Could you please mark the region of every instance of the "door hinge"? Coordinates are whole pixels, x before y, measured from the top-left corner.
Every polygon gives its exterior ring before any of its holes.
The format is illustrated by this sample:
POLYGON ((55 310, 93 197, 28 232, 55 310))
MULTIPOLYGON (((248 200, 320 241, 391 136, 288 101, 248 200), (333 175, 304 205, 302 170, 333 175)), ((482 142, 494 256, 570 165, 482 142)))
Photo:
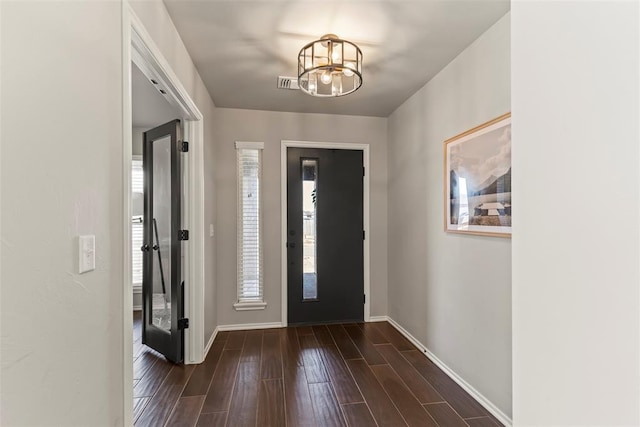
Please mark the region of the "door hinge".
POLYGON ((365 230, 362 231, 363 240, 367 239, 366 238, 365 230))
POLYGON ((189 319, 187 318, 180 318, 182 319, 178 319, 178 328, 179 330, 183 330, 189 328, 189 319))
POLYGON ((366 170, 365 169, 367 168, 363 167, 363 178, 366 174, 366 170))
POLYGON ((189 150, 189 142, 185 141, 182 141, 181 147, 181 151, 184 152, 188 152, 189 150))
POLYGON ((189 231, 187 230, 179 230, 178 235, 178 239, 182 241, 185 240, 189 240, 189 231))
POLYGON ((363 304, 366 304, 366 294, 363 294, 363 304))

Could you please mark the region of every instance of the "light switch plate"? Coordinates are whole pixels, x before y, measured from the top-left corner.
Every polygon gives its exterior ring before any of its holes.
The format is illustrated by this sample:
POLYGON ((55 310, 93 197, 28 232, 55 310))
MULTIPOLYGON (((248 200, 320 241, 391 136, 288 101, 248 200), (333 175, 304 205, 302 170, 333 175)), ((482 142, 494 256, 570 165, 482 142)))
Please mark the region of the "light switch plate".
POLYGON ((210 224, 209 231, 209 235, 210 237, 214 237, 214 229, 213 224, 210 224))
POLYGON ((95 270, 95 235, 85 235, 83 236, 79 236, 79 264, 79 274, 85 273, 89 271, 95 270))

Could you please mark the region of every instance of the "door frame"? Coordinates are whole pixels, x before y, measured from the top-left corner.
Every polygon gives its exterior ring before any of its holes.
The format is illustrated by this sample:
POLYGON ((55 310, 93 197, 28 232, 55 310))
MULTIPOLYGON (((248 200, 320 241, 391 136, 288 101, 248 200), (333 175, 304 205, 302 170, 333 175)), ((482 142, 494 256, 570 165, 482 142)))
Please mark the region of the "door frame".
POLYGON ((135 63, 146 76, 159 82, 168 94, 164 97, 182 113, 183 137, 189 144, 188 161, 184 155, 182 160, 183 176, 183 193, 185 202, 182 207, 182 224, 190 230, 189 238, 184 248, 183 275, 185 282, 184 313, 190 320, 189 328, 185 330, 184 364, 200 364, 204 358, 204 179, 203 116, 127 0, 122 1, 122 83, 123 117, 122 169, 123 185, 122 191, 123 257, 122 295, 123 309, 123 425, 133 425, 133 322, 132 318, 133 300, 131 281, 131 171, 132 149, 132 99, 131 64, 135 63))
POLYGON ((288 312, 287 308, 288 294, 288 279, 287 250, 286 246, 287 238, 287 213, 288 209, 287 196, 287 148, 305 148, 351 150, 362 151, 363 155, 363 165, 365 172, 363 179, 363 226, 366 237, 363 241, 364 289, 365 298, 364 311, 364 322, 370 321, 370 302, 371 298, 370 291, 370 177, 371 173, 370 164, 370 144, 357 143, 323 142, 288 140, 281 140, 281 279, 281 292, 282 298, 281 305, 282 315, 281 322, 283 327, 288 325, 288 312))

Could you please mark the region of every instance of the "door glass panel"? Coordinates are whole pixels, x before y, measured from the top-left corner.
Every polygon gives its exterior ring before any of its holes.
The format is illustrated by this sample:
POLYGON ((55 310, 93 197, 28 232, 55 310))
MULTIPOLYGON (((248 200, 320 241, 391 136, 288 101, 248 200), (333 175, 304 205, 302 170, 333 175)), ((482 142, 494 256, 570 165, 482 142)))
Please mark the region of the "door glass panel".
POLYGON ((317 233, 316 220, 317 210, 316 206, 317 202, 317 183, 318 159, 302 159, 302 177, 303 225, 303 300, 317 300, 318 296, 317 267, 317 233))
POLYGON ((153 214, 152 223, 153 230, 152 239, 152 284, 153 288, 151 318, 152 324, 167 331, 171 330, 171 292, 171 233, 172 229, 171 218, 171 138, 168 136, 153 142, 153 203, 152 210, 153 214))

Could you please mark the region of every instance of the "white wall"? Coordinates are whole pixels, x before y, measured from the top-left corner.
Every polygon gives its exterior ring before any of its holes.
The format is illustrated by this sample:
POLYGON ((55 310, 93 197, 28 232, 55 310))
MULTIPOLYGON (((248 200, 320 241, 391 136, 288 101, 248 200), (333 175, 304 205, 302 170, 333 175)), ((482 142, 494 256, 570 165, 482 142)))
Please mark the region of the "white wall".
POLYGON ((387 202, 386 197, 387 175, 387 155, 386 150, 387 120, 383 118, 273 112, 217 108, 216 113, 216 141, 215 162, 217 193, 216 239, 218 258, 218 320, 221 325, 281 321, 281 173, 280 168, 281 140, 298 140, 332 142, 368 143, 371 147, 371 228, 371 316, 386 314, 387 284, 387 202), (236 312, 232 306, 237 301, 236 281, 236 214, 237 182, 235 141, 262 141, 266 144, 263 152, 264 264, 265 299, 268 304, 264 311, 252 311, 236 312))
POLYGON ((204 208, 205 236, 205 330, 204 343, 206 344, 217 326, 215 269, 216 257, 214 239, 209 237, 208 231, 209 225, 215 222, 215 188, 213 175, 214 171, 213 157, 214 133, 214 121, 213 117, 215 106, 186 49, 162 1, 158 0, 134 0, 130 2, 136 14, 140 19, 176 75, 204 117, 204 166, 205 180, 204 184, 205 204, 204 208))
POLYGON ((1 113, 2 277, 1 335, 2 391, 0 423, 4 426, 67 426, 116 425, 122 423, 123 349, 122 270, 123 227, 122 214, 122 90, 121 5, 116 2, 23 2, 1 2, 1 113), (77 235, 93 233, 96 237, 96 270, 82 275, 77 274, 77 235))
POLYGON ((637 2, 539 2, 515 1, 512 5, 513 139, 513 176, 514 202, 517 207, 513 230, 513 364, 514 424, 520 426, 600 425, 627 426, 640 425, 640 272, 639 93, 639 8, 637 2))
POLYGON ((135 156, 143 156, 143 133, 148 129, 145 127, 132 127, 132 154, 135 156))
MULTIPOLYGON (((122 3, 111 1, 73 2, 21 2, 0 2, 1 18, 2 105, 0 134, 2 143, 1 174, 2 233, 1 274, 2 291, 1 322, 2 395, 0 425, 62 425, 66 426, 117 425, 123 424, 123 339, 132 339, 122 336, 124 315, 122 304, 123 279, 122 162, 122 83, 122 3), (93 233, 96 237, 96 271, 77 275, 77 235, 93 233)), ((161 1, 136 5, 136 11, 205 117, 205 203, 205 222, 214 223, 212 126, 214 106, 167 15, 161 1)), ((215 286, 214 277, 215 249, 211 238, 206 243, 206 334, 211 334, 216 326, 215 286)))
POLYGON ((443 231, 443 141, 460 133, 510 111, 510 18, 507 14, 456 58, 435 77, 393 113, 389 119, 389 185, 388 189, 389 223, 389 282, 388 295, 389 316, 406 329, 442 361, 507 415, 511 416, 511 241, 503 238, 448 234, 443 231))

